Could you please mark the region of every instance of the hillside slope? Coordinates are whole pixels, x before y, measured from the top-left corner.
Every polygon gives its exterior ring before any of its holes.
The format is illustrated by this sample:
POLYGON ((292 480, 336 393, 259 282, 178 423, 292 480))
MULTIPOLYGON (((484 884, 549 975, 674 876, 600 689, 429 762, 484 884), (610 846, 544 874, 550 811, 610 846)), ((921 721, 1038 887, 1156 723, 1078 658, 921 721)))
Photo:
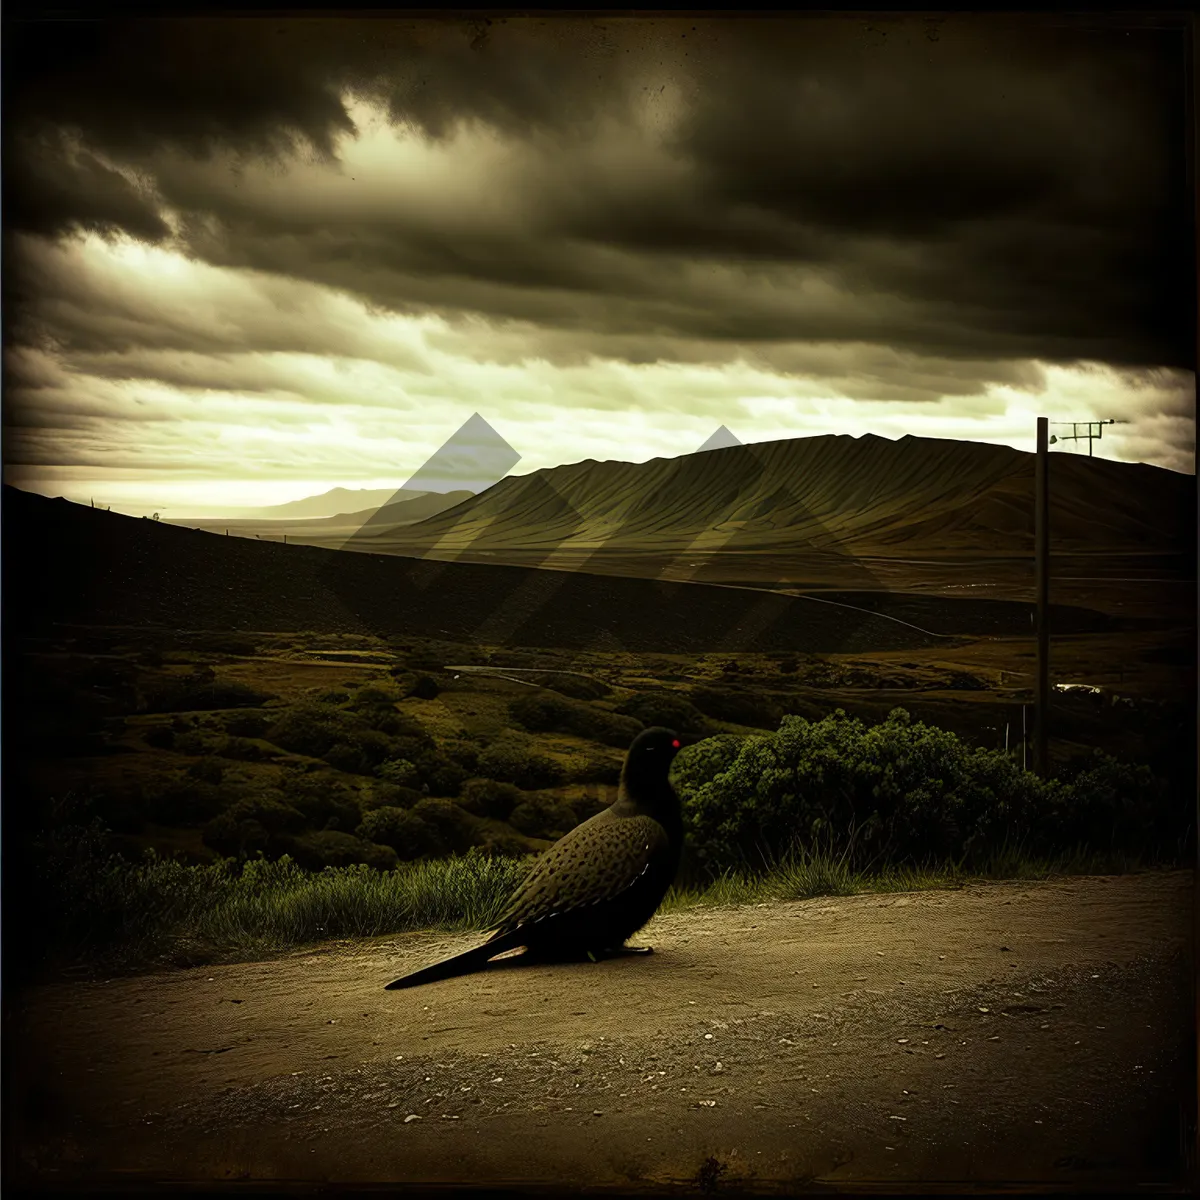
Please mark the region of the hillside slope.
MULTIPOLYGON (((492 551, 615 550, 821 550, 853 555, 1027 554, 1033 550, 1034 456, 1005 446, 907 436, 897 440, 839 435, 795 439, 726 448, 642 463, 584 461, 508 478, 452 509, 400 532, 379 521, 370 534, 380 550, 492 551)), ((1057 549, 1178 553, 1195 544, 1195 478, 1153 467, 1058 453, 1051 460, 1052 541, 1057 549)))

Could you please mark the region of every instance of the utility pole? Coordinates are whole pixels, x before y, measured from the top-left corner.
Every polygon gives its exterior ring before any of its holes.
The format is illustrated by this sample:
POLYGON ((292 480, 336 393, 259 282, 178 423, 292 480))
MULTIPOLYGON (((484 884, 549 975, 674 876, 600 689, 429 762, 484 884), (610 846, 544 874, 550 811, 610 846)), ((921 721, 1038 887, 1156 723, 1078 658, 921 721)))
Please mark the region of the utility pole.
POLYGON ((1048 775, 1047 751, 1048 747, 1047 728, 1050 703, 1049 649, 1049 452, 1048 419, 1040 416, 1037 420, 1037 448, 1035 468, 1035 516, 1037 673, 1034 726, 1035 740, 1034 770, 1044 778, 1048 775))

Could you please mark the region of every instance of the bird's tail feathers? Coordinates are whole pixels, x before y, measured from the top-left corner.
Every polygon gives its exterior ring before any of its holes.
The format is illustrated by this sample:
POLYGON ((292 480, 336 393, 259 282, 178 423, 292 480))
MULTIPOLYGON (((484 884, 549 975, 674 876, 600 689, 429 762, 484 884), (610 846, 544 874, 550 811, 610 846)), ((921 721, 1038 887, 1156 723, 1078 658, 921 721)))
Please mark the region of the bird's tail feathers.
POLYGON ((521 944, 520 940, 513 940, 509 936, 495 936, 478 946, 398 978, 384 986, 386 991, 413 987, 471 973, 482 968, 492 958, 521 944))

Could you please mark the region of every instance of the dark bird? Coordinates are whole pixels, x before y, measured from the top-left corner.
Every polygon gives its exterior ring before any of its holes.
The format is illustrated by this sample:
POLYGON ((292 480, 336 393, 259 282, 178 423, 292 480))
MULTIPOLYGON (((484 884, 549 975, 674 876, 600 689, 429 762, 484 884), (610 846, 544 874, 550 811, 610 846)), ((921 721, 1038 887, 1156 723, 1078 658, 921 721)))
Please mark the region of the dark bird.
POLYGON ((634 953, 651 953, 650 949, 624 946, 627 939, 651 920, 677 873, 683 842, 683 826, 679 800, 668 779, 669 767, 682 742, 672 730, 655 727, 642 731, 632 743, 623 765, 617 799, 606 809, 571 830, 544 853, 508 903, 490 937, 479 946, 386 984, 387 989, 405 988, 470 973, 501 953, 524 946, 528 955, 544 961, 602 958, 634 953))

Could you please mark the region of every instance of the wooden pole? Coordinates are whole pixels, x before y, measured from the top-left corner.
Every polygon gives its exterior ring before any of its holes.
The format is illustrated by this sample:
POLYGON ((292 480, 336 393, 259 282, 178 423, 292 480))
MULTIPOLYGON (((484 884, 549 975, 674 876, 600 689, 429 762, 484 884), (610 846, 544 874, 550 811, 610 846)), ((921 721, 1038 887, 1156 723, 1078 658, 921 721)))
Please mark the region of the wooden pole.
POLYGON ((1040 416, 1037 420, 1037 441, 1035 495, 1036 611, 1037 653, 1037 677, 1034 726, 1035 740, 1034 770, 1045 778, 1048 771, 1048 722, 1050 701, 1049 646, 1049 485, 1048 419, 1040 416))

